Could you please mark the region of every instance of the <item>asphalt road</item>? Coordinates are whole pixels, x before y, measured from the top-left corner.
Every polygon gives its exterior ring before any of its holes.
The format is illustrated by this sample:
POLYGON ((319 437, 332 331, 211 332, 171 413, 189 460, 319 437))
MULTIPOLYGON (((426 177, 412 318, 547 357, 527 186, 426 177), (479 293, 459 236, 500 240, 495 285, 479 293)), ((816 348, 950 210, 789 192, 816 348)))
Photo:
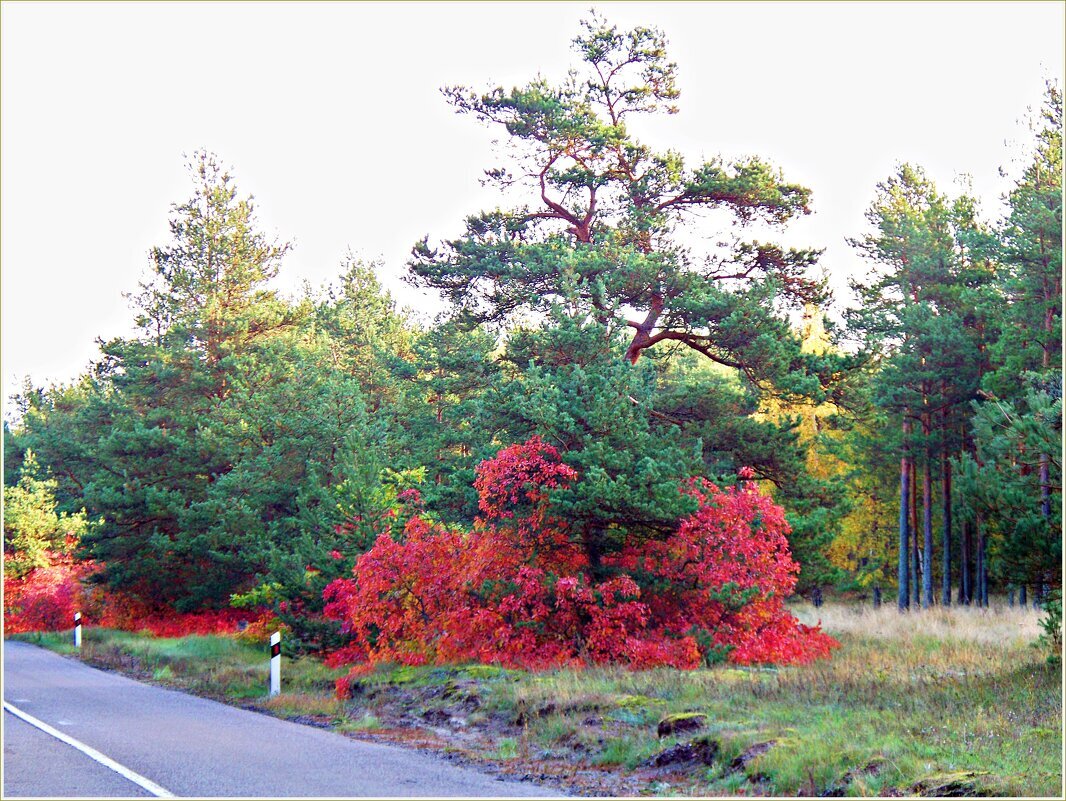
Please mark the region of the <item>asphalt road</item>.
MULTIPOLYGON (((359 742, 334 733, 295 724, 103 672, 31 645, 9 641, 4 644, 3 700, 179 797, 442 797, 453 796, 536 797, 557 796, 558 792, 531 784, 506 781, 423 754, 396 747, 359 742)), ((143 797, 152 795, 126 778, 4 710, 4 797, 143 797)))

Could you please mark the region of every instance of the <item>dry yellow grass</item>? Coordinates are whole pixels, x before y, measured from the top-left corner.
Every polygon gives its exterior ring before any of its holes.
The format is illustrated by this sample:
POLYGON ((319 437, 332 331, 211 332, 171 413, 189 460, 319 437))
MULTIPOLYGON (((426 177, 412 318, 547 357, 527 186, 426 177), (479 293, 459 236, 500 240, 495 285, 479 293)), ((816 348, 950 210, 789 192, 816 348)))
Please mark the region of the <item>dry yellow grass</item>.
POLYGON ((295 692, 280 694, 263 702, 262 706, 271 711, 285 716, 298 715, 323 716, 337 717, 343 713, 343 703, 334 697, 314 693, 295 692))
POLYGON ((957 641, 1011 648, 1033 642, 1041 633, 1039 622, 1042 613, 1039 609, 1015 607, 994 603, 989 608, 936 606, 927 610, 920 609, 902 613, 893 605, 887 604, 878 609, 868 606, 852 606, 828 603, 817 609, 810 604, 797 604, 791 609, 806 624, 821 622, 823 629, 832 634, 850 634, 865 637, 905 642, 919 638, 934 638, 941 641, 957 641))

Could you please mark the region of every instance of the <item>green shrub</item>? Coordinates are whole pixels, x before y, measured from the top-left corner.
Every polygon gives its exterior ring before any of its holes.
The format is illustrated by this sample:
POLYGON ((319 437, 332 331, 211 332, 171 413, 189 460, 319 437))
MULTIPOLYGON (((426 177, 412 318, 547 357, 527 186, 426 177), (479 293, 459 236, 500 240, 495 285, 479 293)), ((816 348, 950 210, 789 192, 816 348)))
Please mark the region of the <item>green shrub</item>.
POLYGON ((1045 613, 1040 622, 1044 633, 1038 638, 1036 646, 1047 650, 1047 660, 1049 664, 1057 666, 1061 663, 1062 639, 1062 600, 1061 589, 1051 591, 1048 595, 1044 608, 1045 613))

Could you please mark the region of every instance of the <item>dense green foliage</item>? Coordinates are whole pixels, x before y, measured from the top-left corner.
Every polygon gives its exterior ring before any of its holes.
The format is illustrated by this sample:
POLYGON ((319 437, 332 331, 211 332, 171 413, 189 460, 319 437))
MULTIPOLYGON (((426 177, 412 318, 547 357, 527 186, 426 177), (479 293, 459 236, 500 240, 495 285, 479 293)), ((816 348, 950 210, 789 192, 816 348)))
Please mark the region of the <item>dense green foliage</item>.
POLYGON ((636 115, 675 113, 679 92, 662 33, 644 27, 624 32, 593 16, 574 42, 581 66, 558 85, 540 78, 514 90, 444 90, 456 110, 500 129, 515 160, 487 173, 503 194, 525 193, 529 204, 474 214, 459 238, 414 246, 409 280, 442 293, 450 308, 429 326, 418 323, 381 288, 376 266, 345 255, 335 284, 288 298, 271 287, 290 249, 261 232, 253 204, 213 155, 198 152, 190 162, 191 197, 171 210, 169 240, 152 251, 147 279, 132 296, 137 334, 104 342, 93 368, 67 386, 25 387, 4 436, 6 573, 20 579, 64 547, 100 566, 92 580, 158 611, 268 605, 290 626, 300 647, 333 648, 344 640, 337 623, 323 617, 323 589, 351 569, 380 536, 416 515, 435 526, 469 529, 479 517, 475 467, 505 447, 538 436, 581 478, 551 492, 552 508, 585 551, 594 580, 608 581, 610 560, 626 543, 664 541, 696 507, 677 487, 691 476, 730 486, 740 473, 753 477, 786 511, 800 592, 897 590, 900 608, 961 600, 986 604, 989 591, 1029 590, 1042 598, 1061 585, 1061 96, 1050 86, 1028 166, 1013 186, 1003 220, 985 220, 974 198, 941 194, 919 166, 903 165, 875 189, 867 231, 853 241, 872 269, 854 285, 860 303, 845 314, 857 353, 813 322, 832 301, 814 270, 819 251, 767 244, 792 218, 809 212, 810 193, 758 158, 688 164, 680 153, 654 151, 637 140, 630 126, 636 115), (721 242, 702 253, 695 242, 721 242))
POLYGON ((55 494, 58 483, 55 479, 40 479, 38 462, 32 451, 27 451, 21 466, 15 473, 18 477, 17 483, 4 488, 4 527, 5 575, 16 579, 21 578, 34 569, 47 566, 49 553, 67 550, 83 535, 87 527, 84 511, 70 515, 63 513, 57 514, 55 494))
POLYGON ((906 164, 881 186, 867 216, 874 232, 853 242, 876 267, 864 281, 854 282, 862 305, 848 312, 851 327, 879 359, 867 380, 866 398, 891 424, 874 441, 899 458, 898 601, 900 608, 934 603, 934 575, 939 572, 941 604, 951 604, 953 573, 959 576, 959 601, 987 605, 990 581, 1005 589, 1034 589, 1039 597, 1061 584, 1061 340, 1062 112, 1060 91, 1049 86, 1030 164, 1007 197, 1009 212, 998 226, 980 221, 975 200, 964 195, 952 201, 940 194, 920 169, 906 164), (934 564, 933 550, 940 550, 940 564, 934 564), (934 525, 940 528, 939 544, 934 541, 934 525))

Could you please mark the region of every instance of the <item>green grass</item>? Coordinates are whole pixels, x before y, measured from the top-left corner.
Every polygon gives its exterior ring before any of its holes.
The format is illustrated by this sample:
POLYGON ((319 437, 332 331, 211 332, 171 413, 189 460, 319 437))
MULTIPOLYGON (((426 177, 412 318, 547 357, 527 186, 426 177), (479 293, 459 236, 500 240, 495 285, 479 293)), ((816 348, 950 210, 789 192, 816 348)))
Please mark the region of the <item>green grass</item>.
POLYGON ((892 789, 907 791, 922 780, 946 774, 965 774, 976 791, 1006 795, 1058 795, 1061 791, 1061 678, 1029 644, 1036 613, 1017 610, 997 613, 961 610, 901 616, 887 610, 833 627, 842 645, 832 659, 806 666, 765 669, 726 667, 688 672, 658 670, 635 673, 619 669, 549 672, 491 688, 499 708, 572 710, 529 719, 527 735, 541 742, 595 742, 573 723, 592 710, 613 707, 602 716, 614 726, 590 761, 633 767, 660 750, 687 739, 685 735, 655 740, 656 721, 666 714, 696 712, 708 715, 709 725, 702 733, 719 741, 718 770, 693 772, 688 790, 708 795, 737 793, 818 794, 842 787, 850 794, 873 795, 892 789), (770 741, 775 744, 738 770, 720 769, 753 745, 770 741))
MULTIPOLYGON (((88 629, 80 657, 231 702, 247 699, 278 715, 331 721, 340 732, 393 731, 426 713, 436 713, 439 727, 455 715, 465 718, 480 758, 503 761, 539 759, 620 772, 639 770, 646 776, 643 792, 658 794, 742 795, 817 795, 831 792, 867 796, 956 790, 1006 796, 1059 796, 1062 784, 1061 677, 1029 643, 1035 638, 1038 613, 1031 610, 941 610, 903 615, 889 609, 875 613, 827 606, 817 612, 842 646, 831 659, 806 666, 767 668, 723 666, 687 672, 665 669, 637 672, 612 667, 530 673, 476 665, 436 667, 379 666, 360 680, 355 699, 341 703, 332 696, 333 681, 339 674, 311 658, 283 660, 283 696, 266 701, 267 659, 264 650, 227 637, 159 638, 88 629), (649 763, 658 753, 698 736, 713 739, 719 747, 713 765, 683 764, 656 771, 649 763), (658 738, 656 725, 665 715, 706 714, 704 730, 658 738)), ((25 639, 70 654, 68 635, 21 635, 25 639)), ((804 622, 815 622, 814 609, 797 609, 804 622)))
POLYGON ((381 721, 373 714, 368 713, 359 718, 353 719, 348 719, 340 723, 335 727, 338 732, 349 732, 372 731, 382 728, 381 721))
POLYGON ((68 632, 34 632, 29 633, 9 635, 9 639, 37 644, 59 653, 70 654, 76 651, 72 641, 72 635, 68 632))
MULTIPOLYGON (((78 656, 89 663, 134 674, 200 694, 225 699, 257 699, 267 697, 269 682, 269 655, 265 648, 226 636, 191 636, 179 638, 158 638, 145 634, 103 629, 87 629, 83 634, 82 649, 78 656)), ((345 671, 328 669, 317 659, 304 657, 284 659, 283 678, 285 691, 310 696, 332 696, 335 679, 345 671)), ((53 633, 14 634, 11 638, 41 645, 61 653, 73 654, 75 650, 68 635, 53 633)))
POLYGON ((495 758, 499 760, 510 760, 515 759, 518 755, 519 747, 519 743, 518 739, 511 737, 506 737, 498 740, 496 746, 495 758))
POLYGON ((654 756, 658 748, 654 741, 637 733, 619 737, 614 737, 606 739, 599 753, 594 757, 593 762, 600 765, 613 765, 620 766, 630 769, 636 768, 654 756))

